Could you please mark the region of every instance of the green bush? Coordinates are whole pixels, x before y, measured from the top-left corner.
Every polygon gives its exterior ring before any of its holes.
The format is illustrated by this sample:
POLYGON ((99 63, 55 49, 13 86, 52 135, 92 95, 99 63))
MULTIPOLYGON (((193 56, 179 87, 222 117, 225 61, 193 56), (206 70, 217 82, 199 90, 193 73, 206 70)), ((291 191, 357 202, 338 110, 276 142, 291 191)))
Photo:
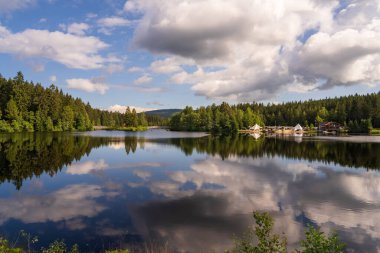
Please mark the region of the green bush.
MULTIPOLYGON (((256 226, 253 230, 249 230, 247 234, 240 239, 235 239, 234 246, 231 251, 226 251, 226 253, 287 253, 287 241, 285 237, 274 234, 272 231, 274 223, 272 217, 267 213, 254 212, 253 216, 256 222, 256 226), (257 238, 257 243, 254 242, 253 234, 255 234, 257 238)), ((301 249, 294 252, 296 253, 343 253, 345 248, 345 244, 340 242, 336 233, 327 236, 318 228, 308 225, 308 229, 306 232, 306 238, 301 241, 301 249)))
POLYGON ((13 133, 14 131, 12 127, 8 122, 4 120, 0 120, 0 132, 13 133))
POLYGON ((23 123, 23 129, 28 132, 34 132, 34 128, 33 124, 27 121, 25 121, 21 122, 23 123))
POLYGON ((277 235, 272 233, 272 229, 274 224, 272 217, 267 213, 254 212, 253 216, 256 222, 256 226, 254 231, 250 230, 248 232, 242 239, 235 239, 235 245, 231 252, 234 253, 287 253, 287 241, 285 237, 277 235), (255 234, 258 240, 257 244, 254 243, 253 234, 255 234))
POLYGON ((344 243, 340 243, 337 234, 333 233, 328 237, 322 232, 321 232, 319 228, 315 228, 309 224, 306 233, 306 239, 302 240, 301 243, 302 249, 295 252, 299 253, 315 253, 319 252, 330 253, 337 253, 344 252, 345 245, 344 243))
POLYGON ((380 129, 371 129, 370 132, 370 134, 376 135, 380 135, 380 129))
POLYGON ((49 245, 48 249, 42 248, 42 253, 78 253, 80 252, 78 247, 79 246, 75 245, 69 250, 68 250, 66 245, 64 241, 63 240, 61 241, 55 241, 49 245))
POLYGON ((12 123, 12 127, 15 132, 21 132, 23 129, 22 122, 21 122, 17 120, 13 120, 12 123))
POLYGON ((22 249, 18 248, 11 248, 9 245, 8 241, 4 239, 1 236, 0 238, 0 252, 3 253, 23 253, 24 251, 22 249))

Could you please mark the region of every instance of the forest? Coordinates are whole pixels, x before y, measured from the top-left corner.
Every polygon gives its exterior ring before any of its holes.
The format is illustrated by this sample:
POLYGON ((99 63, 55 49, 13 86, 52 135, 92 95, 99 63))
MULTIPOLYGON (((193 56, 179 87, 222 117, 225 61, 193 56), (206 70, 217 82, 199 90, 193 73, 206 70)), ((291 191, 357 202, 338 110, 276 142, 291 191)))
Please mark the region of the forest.
POLYGON ((196 109, 189 106, 185 108, 182 112, 176 114, 171 118, 170 127, 173 130, 198 131, 207 131, 223 133, 227 133, 236 132, 240 129, 245 129, 256 124, 263 126, 294 126, 299 123, 304 127, 316 127, 322 122, 333 121, 339 123, 353 133, 367 133, 376 128, 380 128, 380 92, 364 95, 354 95, 317 100, 313 100, 283 103, 279 104, 245 103, 233 105, 224 102, 220 105, 213 105, 196 109))
POLYGON ((126 113, 114 112, 92 108, 89 103, 85 103, 80 99, 64 93, 53 85, 47 88, 43 87, 42 84, 25 81, 22 73, 18 72, 15 78, 10 79, 6 79, 0 75, 0 132, 14 132, 71 131, 75 130, 79 131, 92 130, 94 126, 105 126, 114 128, 131 127, 147 127, 150 119, 152 124, 158 124, 165 120, 158 117, 151 117, 147 118, 144 113, 138 113, 133 109, 127 108, 126 113))

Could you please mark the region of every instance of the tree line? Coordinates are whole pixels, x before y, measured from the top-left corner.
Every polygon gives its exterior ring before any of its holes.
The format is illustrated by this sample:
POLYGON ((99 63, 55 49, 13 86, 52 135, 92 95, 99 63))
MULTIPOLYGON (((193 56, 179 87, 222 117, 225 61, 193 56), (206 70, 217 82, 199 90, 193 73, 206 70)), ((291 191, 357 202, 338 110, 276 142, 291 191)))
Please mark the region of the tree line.
MULTIPOLYGON (((92 108, 89 103, 84 103, 80 98, 75 98, 68 94, 65 94, 54 85, 46 88, 40 84, 26 81, 22 73, 18 72, 14 78, 6 79, 0 75, 0 132, 15 132, 52 131, 71 131, 75 130, 82 131, 93 129, 93 126, 124 127, 148 126, 149 122, 144 113, 138 113, 133 109, 127 108, 126 113, 114 112, 92 108)), ((154 123, 160 120, 155 119, 154 123)))
POLYGON ((223 102, 222 104, 218 106, 214 104, 206 107, 201 107, 195 110, 191 106, 187 106, 183 111, 172 116, 170 123, 170 130, 181 131, 206 131, 222 133, 227 133, 236 132, 240 129, 248 128, 255 124, 264 125, 263 116, 255 111, 249 106, 242 108, 223 102))
POLYGON ((373 128, 380 128, 380 92, 363 95, 354 95, 316 100, 289 102, 279 104, 249 103, 242 103, 234 105, 230 105, 224 102, 220 105, 213 105, 196 109, 189 106, 179 113, 173 116, 170 122, 170 129, 175 130, 200 131, 225 132, 235 132, 239 129, 244 129, 255 124, 275 126, 293 126, 300 124, 305 127, 316 127, 322 122, 332 121, 339 123, 351 132, 368 132, 373 128))

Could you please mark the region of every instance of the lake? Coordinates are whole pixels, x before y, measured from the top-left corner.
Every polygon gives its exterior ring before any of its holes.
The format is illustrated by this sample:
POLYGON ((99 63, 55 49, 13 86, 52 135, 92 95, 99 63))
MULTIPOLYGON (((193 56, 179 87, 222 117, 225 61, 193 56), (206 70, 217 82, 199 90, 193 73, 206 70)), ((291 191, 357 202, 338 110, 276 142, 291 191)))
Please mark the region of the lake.
POLYGON ((209 252, 214 249, 220 252, 231 247, 233 235, 242 235, 253 222, 252 211, 269 211, 276 221, 275 231, 287 234, 290 249, 296 247, 302 238, 307 224, 319 225, 326 232, 336 229, 342 241, 347 243, 348 252, 376 252, 380 250, 380 138, 367 136, 339 137, 293 137, 283 138, 243 135, 220 137, 211 136, 200 133, 184 133, 161 130, 152 130, 141 133, 129 133, 114 131, 100 131, 80 133, 30 134, 0 134, 0 234, 14 242, 21 229, 40 239, 33 247, 40 248, 57 239, 64 239, 69 244, 78 243, 83 251, 99 250, 120 245, 135 247, 147 244, 167 244, 172 252, 209 252))

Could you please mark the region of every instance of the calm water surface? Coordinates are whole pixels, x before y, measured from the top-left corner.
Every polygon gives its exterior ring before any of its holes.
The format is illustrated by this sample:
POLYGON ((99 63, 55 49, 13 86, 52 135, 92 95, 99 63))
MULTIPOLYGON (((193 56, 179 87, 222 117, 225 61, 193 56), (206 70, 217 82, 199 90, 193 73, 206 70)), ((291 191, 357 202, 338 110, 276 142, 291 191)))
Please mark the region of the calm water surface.
POLYGON ((142 133, 131 133, 98 131, 89 133, 69 134, 26 134, 0 135, 0 234, 14 241, 21 229, 39 237, 37 249, 61 237, 69 244, 78 242, 83 250, 99 250, 120 244, 139 245, 149 242, 167 243, 172 252, 210 252, 213 248, 219 252, 230 247, 233 235, 241 235, 252 223, 251 214, 253 210, 269 211, 275 219, 277 231, 287 234, 290 248, 294 247, 302 238, 307 223, 321 226, 324 231, 336 230, 343 241, 347 242, 349 252, 376 252, 380 250, 380 137, 324 137, 266 138, 255 136, 215 137, 198 134, 177 133, 160 130, 153 130, 142 133))

